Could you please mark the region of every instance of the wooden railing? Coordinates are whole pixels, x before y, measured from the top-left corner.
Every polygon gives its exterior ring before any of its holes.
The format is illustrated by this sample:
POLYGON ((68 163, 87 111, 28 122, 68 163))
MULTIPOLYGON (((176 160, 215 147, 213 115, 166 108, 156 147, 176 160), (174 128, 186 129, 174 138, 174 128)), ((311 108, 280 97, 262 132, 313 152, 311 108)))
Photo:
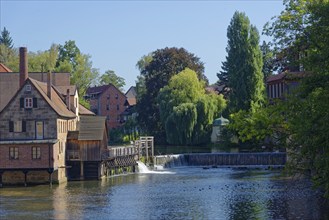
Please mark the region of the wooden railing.
POLYGON ((134 146, 122 146, 118 147, 112 147, 108 149, 109 150, 103 152, 102 157, 102 159, 115 158, 115 157, 130 156, 134 156, 138 155, 138 148, 134 146))

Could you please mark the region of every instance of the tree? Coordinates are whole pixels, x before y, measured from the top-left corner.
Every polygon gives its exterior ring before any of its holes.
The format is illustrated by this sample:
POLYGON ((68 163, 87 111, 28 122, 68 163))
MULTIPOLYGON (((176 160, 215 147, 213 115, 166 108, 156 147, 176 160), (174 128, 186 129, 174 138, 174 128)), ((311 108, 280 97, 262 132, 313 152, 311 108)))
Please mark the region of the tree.
POLYGON ((97 69, 93 68, 92 67, 92 62, 89 55, 82 54, 78 54, 75 58, 76 62, 76 66, 71 75, 70 79, 72 84, 77 86, 79 94, 79 97, 82 99, 85 94, 87 90, 91 85, 96 83, 96 80, 99 74, 97 69))
POLYGON ((92 63, 90 55, 88 55, 81 53, 79 48, 76 46, 75 41, 70 40, 66 41, 64 45, 59 45, 58 50, 58 59, 57 59, 55 71, 60 72, 70 72, 70 80, 71 84, 77 85, 79 95, 80 103, 84 104, 87 107, 85 100, 83 98, 89 86, 96 85, 96 81, 99 75, 98 69, 92 67, 92 63))
POLYGON ((145 70, 146 66, 148 66, 152 60, 153 59, 152 54, 153 53, 149 53, 151 54, 145 55, 137 62, 136 67, 138 68, 140 72, 143 72, 145 70))
POLYGON ((157 100, 159 105, 161 120, 165 127, 167 142, 171 144, 182 145, 192 145, 204 143, 208 143, 210 139, 211 126, 214 119, 225 106, 225 101, 221 95, 207 94, 205 93, 204 82, 199 80, 196 73, 188 68, 171 78, 168 85, 160 90, 157 100))
POLYGON ((58 57, 56 65, 56 67, 60 67, 60 63, 67 61, 72 64, 73 69, 75 69, 78 64, 77 60, 77 56, 81 53, 79 48, 76 46, 75 41, 72 40, 66 41, 64 45, 59 45, 58 51, 59 49, 58 57))
POLYGON ((2 33, 1 31, 0 40, 0 44, 2 44, 6 46, 8 48, 13 49, 13 45, 14 46, 12 41, 13 41, 11 37, 10 38, 10 33, 4 26, 2 33))
POLYGON ((19 59, 18 50, 15 48, 12 49, 3 44, 0 44, 0 63, 2 63, 12 70, 12 71, 17 72, 19 71, 19 59))
POLYGON ((0 35, 0 63, 2 63, 6 65, 6 66, 10 68, 14 71, 15 67, 16 55, 18 56, 17 49, 16 51, 13 47, 12 39, 8 30, 4 27, 3 30, 0 35))
POLYGON ((121 77, 115 74, 116 73, 112 70, 107 70, 104 74, 100 76, 100 85, 107 85, 111 83, 112 84, 121 91, 123 91, 123 87, 125 86, 125 82, 124 78, 121 77))
POLYGON ((264 77, 264 82, 266 82, 267 78, 271 75, 272 75, 275 70, 276 70, 275 65, 274 54, 270 46, 270 43, 266 43, 264 40, 262 44, 260 47, 261 53, 262 51, 263 66, 262 70, 264 77))
POLYGON ((204 69, 203 64, 198 57, 188 52, 183 48, 166 48, 162 49, 159 49, 153 52, 151 61, 147 65, 143 66, 143 70, 141 72, 145 85, 146 91, 141 97, 137 104, 138 121, 143 131, 151 135, 155 136, 155 140, 158 142, 165 142, 165 137, 164 126, 160 120, 158 105, 156 98, 160 89, 167 85, 171 77, 177 74, 186 68, 189 68, 195 71, 200 79, 207 81, 207 80, 203 73, 204 69))
POLYGON ((57 59, 58 53, 58 46, 54 44, 52 44, 49 50, 43 51, 33 52, 29 52, 28 57, 28 61, 29 59, 28 65, 29 71, 34 72, 43 72, 54 71, 57 59))
POLYGON ((219 74, 219 79, 227 81, 227 85, 230 89, 229 100, 229 112, 233 113, 242 110, 247 110, 261 106, 264 100, 264 93, 265 89, 263 80, 262 67, 263 67, 262 56, 259 46, 259 34, 255 26, 251 25, 247 16, 243 13, 235 12, 229 26, 227 31, 228 43, 226 50, 228 54, 224 63, 223 61, 221 74, 219 74))
POLYGON ((286 132, 288 138, 285 140, 286 146, 289 150, 290 159, 288 165, 290 171, 299 172, 310 175, 316 186, 321 187, 325 192, 325 196, 329 199, 329 146, 328 131, 329 116, 328 112, 329 84, 329 38, 328 34, 329 26, 329 1, 285 0, 285 9, 280 15, 276 17, 265 27, 264 32, 274 38, 273 43, 275 45, 277 54, 283 54, 284 59, 294 62, 308 71, 308 75, 301 82, 299 88, 296 93, 280 104, 285 107, 283 111, 285 115, 287 126, 286 132))

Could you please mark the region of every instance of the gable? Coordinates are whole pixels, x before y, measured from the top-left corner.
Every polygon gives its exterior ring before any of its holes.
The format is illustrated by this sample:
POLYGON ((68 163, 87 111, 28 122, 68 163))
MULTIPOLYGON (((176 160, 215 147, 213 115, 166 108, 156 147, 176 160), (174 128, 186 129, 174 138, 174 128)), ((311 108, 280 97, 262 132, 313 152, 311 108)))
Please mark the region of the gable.
MULTIPOLYGON (((51 87, 52 96, 51 100, 47 95, 47 84, 28 78, 23 85, 16 93, 0 113, 0 117, 3 111, 4 112, 8 111, 8 109, 12 109, 9 111, 17 111, 21 112, 27 111, 31 115, 32 110, 43 110, 52 111, 58 115, 63 117, 70 118, 74 118, 76 117, 74 113, 67 109, 66 105, 60 97, 58 93, 51 87), (37 103, 35 108, 27 108, 22 107, 22 98, 35 98, 37 103), (27 92, 26 88, 29 86, 31 90, 27 92)), ((33 106, 35 102, 32 101, 33 106)))

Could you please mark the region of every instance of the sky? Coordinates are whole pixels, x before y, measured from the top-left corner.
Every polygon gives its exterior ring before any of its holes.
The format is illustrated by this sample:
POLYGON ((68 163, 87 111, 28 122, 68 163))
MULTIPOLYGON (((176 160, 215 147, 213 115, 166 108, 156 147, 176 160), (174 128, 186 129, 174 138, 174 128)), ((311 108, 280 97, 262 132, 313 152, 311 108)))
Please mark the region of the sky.
POLYGON ((82 53, 90 55, 93 66, 102 74, 107 70, 114 70, 117 75, 123 77, 126 83, 125 90, 135 85, 135 81, 140 73, 135 65, 141 57, 159 49, 167 47, 182 47, 199 58, 204 63, 206 76, 211 84, 217 81, 217 74, 221 69, 222 62, 226 60, 227 28, 235 11, 245 12, 251 23, 257 27, 261 36, 261 43, 263 40, 270 41, 269 37, 261 35, 263 27, 273 16, 277 16, 284 8, 282 0, 220 0, 188 1, 184 0, 178 1, 171 0, 163 1, 150 0, 146 1, 129 0, 115 1, 111 0, 93 1, 68 1, 60 0, 34 1, 0 0, 0 27, 2 31, 5 26, 10 33, 15 47, 27 47, 28 51, 34 52, 48 50, 53 43, 64 45, 66 41, 73 40, 82 53))

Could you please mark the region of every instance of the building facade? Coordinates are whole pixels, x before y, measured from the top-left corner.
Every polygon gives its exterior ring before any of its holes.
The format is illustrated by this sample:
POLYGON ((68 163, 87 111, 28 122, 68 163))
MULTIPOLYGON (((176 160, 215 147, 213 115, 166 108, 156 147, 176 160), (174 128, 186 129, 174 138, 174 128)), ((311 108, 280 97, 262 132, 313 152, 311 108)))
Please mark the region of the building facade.
POLYGON ((268 98, 271 100, 276 99, 284 99, 286 95, 291 93, 296 87, 298 87, 300 80, 307 75, 305 72, 285 72, 278 74, 269 76, 266 82, 266 86, 268 98))
MULTIPOLYGON (((0 187, 4 184, 11 184, 50 183, 55 182, 59 183, 67 181, 68 175, 68 169, 73 168, 67 165, 69 160, 67 149, 68 132, 79 131, 80 116, 92 118, 95 114, 90 111, 79 104, 78 93, 76 87, 69 85, 69 77, 65 77, 61 79, 53 80, 54 74, 48 73, 45 78, 44 73, 37 74, 42 81, 37 80, 29 76, 27 68, 27 48, 20 48, 20 71, 18 79, 15 72, 0 73, 1 95, 5 94, 2 104, 6 103, 0 110, 0 187), (12 86, 10 92, 1 92, 9 85, 16 85, 17 82, 18 86, 12 86), (61 85, 57 87, 53 85, 54 82, 61 85)), ((102 149, 107 147, 106 141, 102 141, 102 149)), ((102 132, 107 135, 106 129, 104 125, 102 132)), ((98 122, 102 121, 105 124, 105 119, 97 119, 98 122)), ((108 140, 106 135, 103 140, 108 140)), ((87 146, 87 148, 92 148, 92 146, 87 146)), ((55 74, 56 78, 59 76, 55 74)))
POLYGON ((109 84, 110 85, 105 85, 92 87, 88 88, 85 98, 90 104, 90 110, 97 115, 106 117, 107 125, 109 129, 117 128, 121 126, 122 122, 120 116, 125 111, 126 107, 125 105, 126 97, 122 92, 113 85, 109 84))

